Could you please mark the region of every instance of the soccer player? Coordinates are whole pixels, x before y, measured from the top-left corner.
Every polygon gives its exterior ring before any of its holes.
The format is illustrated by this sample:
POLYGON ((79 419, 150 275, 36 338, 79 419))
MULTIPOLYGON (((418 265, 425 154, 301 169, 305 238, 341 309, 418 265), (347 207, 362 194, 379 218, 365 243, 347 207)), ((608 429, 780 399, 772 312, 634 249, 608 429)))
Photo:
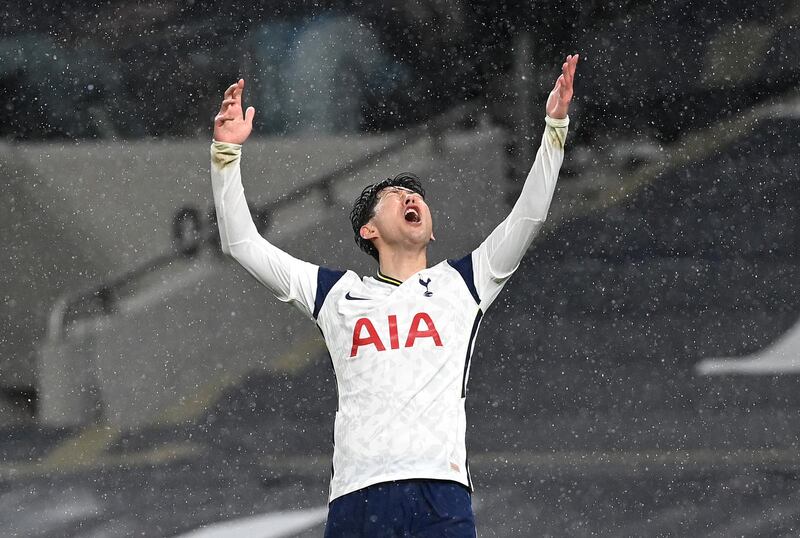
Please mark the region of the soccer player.
POLYGON ((434 231, 421 182, 413 174, 401 174, 366 187, 355 202, 350 218, 358 246, 378 261, 377 274, 361 278, 353 272, 321 267, 292 257, 260 236, 250 216, 241 181, 240 164, 242 146, 251 132, 255 108, 242 109, 243 79, 228 88, 214 122, 214 140, 211 147, 211 177, 223 252, 231 255, 280 300, 294 305, 319 326, 331 356, 337 381, 338 403, 334 426, 334 454, 325 537, 441 536, 472 537, 476 535, 471 499, 472 486, 465 445, 465 396, 472 352, 481 318, 517 267, 548 212, 562 160, 578 55, 568 55, 546 103, 546 126, 537 156, 519 197, 507 218, 471 253, 429 267, 426 252, 434 231))

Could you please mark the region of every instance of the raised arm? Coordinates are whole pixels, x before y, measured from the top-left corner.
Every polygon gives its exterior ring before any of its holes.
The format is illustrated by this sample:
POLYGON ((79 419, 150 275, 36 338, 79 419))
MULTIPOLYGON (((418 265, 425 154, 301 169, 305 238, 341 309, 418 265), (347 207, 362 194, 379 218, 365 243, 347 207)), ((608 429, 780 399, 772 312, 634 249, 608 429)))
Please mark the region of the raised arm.
POLYGON ((260 282, 270 289, 279 300, 291 303, 310 316, 314 309, 318 267, 293 257, 271 244, 259 234, 252 220, 242 185, 240 165, 242 145, 251 132, 255 110, 250 106, 243 115, 242 108, 242 96, 245 80, 240 80, 226 90, 220 110, 214 121, 214 140, 211 146, 211 178, 222 250, 233 257, 260 282))
POLYGON ((566 59, 546 103, 546 126, 537 155, 516 203, 507 217, 472 254, 475 283, 484 309, 492 302, 506 281, 516 269, 533 239, 541 228, 547 215, 554 191, 563 156, 568 123, 568 111, 573 92, 573 82, 579 55, 569 55, 566 59))

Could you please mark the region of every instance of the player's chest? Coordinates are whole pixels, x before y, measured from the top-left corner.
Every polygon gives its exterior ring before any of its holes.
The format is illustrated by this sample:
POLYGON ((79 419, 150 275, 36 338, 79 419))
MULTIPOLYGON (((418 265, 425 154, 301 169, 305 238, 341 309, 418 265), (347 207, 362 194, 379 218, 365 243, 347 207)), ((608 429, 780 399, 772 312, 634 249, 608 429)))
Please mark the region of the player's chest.
POLYGON ((357 359, 404 356, 417 351, 442 352, 453 346, 460 347, 461 340, 468 338, 477 307, 463 284, 452 278, 436 278, 435 274, 414 278, 393 289, 376 290, 366 286, 345 290, 336 304, 335 323, 339 328, 335 332, 339 357, 351 360, 357 359))

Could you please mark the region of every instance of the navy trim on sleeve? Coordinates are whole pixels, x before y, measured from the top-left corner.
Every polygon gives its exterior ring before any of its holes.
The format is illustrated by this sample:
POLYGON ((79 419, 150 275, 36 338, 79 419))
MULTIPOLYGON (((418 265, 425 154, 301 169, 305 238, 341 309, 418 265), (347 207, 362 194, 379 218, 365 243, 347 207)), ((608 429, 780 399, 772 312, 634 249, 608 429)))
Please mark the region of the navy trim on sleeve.
POLYGON ((317 285, 313 315, 314 319, 317 319, 319 313, 328 294, 332 288, 341 278, 346 273, 343 271, 333 270, 323 267, 319 267, 317 278, 317 285))
POLYGON ((474 283, 474 278, 472 256, 471 253, 458 260, 447 260, 449 265, 459 272, 466 284, 472 296, 478 305, 480 303, 480 298, 474 283))
POLYGON ((465 398, 466 396, 467 374, 469 370, 473 348, 473 344, 483 315, 483 312, 479 309, 475 319, 473 325, 469 339, 464 366, 462 380, 461 398, 465 398))

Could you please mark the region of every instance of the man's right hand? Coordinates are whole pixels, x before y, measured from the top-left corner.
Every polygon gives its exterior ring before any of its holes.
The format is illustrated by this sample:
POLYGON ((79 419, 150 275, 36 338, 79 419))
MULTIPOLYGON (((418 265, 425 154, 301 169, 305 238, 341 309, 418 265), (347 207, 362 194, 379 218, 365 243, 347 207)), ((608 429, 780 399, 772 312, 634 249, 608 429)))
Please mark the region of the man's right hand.
POLYGON ((225 92, 220 110, 214 120, 214 141, 241 144, 250 136, 255 111, 254 107, 248 107, 244 115, 242 107, 242 95, 244 87, 244 79, 240 79, 237 83, 230 86, 225 92))

